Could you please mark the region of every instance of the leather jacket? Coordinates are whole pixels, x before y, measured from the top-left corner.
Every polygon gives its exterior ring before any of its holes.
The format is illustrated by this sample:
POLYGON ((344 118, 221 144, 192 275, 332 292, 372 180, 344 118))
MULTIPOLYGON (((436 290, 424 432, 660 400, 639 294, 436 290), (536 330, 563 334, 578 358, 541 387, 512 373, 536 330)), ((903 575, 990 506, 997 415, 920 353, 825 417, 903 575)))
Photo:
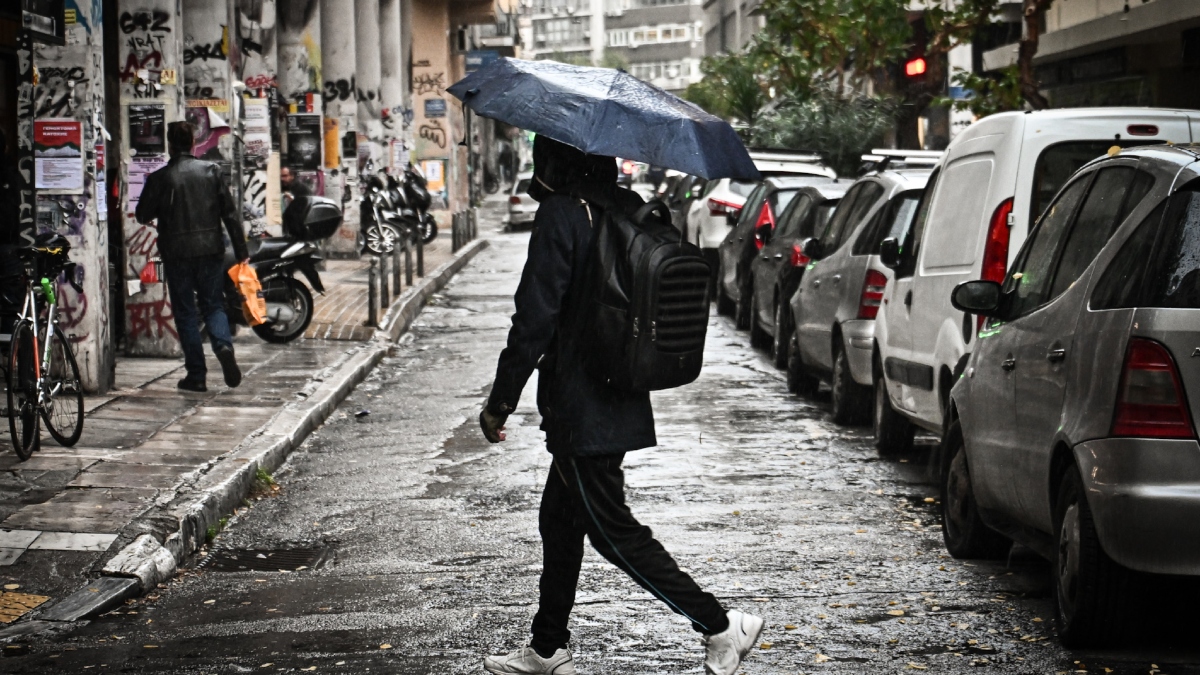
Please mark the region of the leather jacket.
POLYGON ((199 258, 224 254, 225 248, 221 233, 222 221, 229 236, 238 261, 249 257, 243 228, 232 198, 222 178, 220 168, 214 163, 197 159, 189 154, 180 154, 171 158, 167 166, 149 175, 143 187, 135 214, 139 223, 146 224, 157 218, 158 248, 163 260, 199 258))

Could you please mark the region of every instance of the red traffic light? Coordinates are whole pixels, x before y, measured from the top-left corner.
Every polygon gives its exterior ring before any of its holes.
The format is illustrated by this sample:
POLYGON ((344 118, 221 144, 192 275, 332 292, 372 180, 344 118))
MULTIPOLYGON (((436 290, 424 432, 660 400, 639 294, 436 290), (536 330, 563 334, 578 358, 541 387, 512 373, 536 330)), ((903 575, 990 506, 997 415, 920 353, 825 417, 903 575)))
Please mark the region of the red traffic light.
POLYGON ((922 57, 916 57, 906 62, 905 67, 905 72, 908 77, 915 77, 924 74, 926 71, 926 60, 922 57))

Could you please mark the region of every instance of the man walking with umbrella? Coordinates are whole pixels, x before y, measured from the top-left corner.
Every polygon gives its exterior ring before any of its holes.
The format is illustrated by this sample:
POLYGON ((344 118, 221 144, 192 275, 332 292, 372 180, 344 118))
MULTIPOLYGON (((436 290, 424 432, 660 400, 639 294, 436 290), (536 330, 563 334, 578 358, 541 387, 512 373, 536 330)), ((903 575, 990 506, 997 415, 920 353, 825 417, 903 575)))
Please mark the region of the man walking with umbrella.
POLYGON ((604 207, 633 211, 642 201, 633 193, 616 187, 616 167, 614 158, 588 154, 539 134, 534 145, 535 174, 529 194, 541 203, 535 219, 528 257, 515 298, 516 308, 506 347, 500 355, 495 382, 480 419, 485 437, 493 443, 505 440, 504 425, 535 367, 540 371, 537 401, 553 460, 538 516, 544 549, 539 608, 532 625, 532 644, 509 654, 485 659, 484 666, 490 673, 568 675, 576 674, 570 651, 568 621, 574 602, 586 535, 595 549, 704 635, 706 674, 733 675, 765 626, 761 618, 725 609, 682 570, 647 528, 636 520, 625 503, 622 461, 626 452, 656 445, 654 421, 648 392, 619 391, 585 373, 579 327, 587 292, 582 281, 593 237, 593 224, 604 207))

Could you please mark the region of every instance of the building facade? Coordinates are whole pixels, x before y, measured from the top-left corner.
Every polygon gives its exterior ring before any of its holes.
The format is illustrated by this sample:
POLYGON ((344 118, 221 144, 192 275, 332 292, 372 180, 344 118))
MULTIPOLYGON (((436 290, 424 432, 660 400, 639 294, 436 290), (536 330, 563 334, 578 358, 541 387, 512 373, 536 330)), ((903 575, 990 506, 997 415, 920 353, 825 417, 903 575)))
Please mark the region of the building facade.
POLYGON ((698 0, 611 0, 606 18, 605 33, 606 45, 617 61, 628 64, 628 71, 636 77, 666 90, 679 92, 701 79, 700 62, 704 55, 705 34, 704 9, 698 0))
POLYGON ((713 56, 720 54, 738 52, 748 44, 755 33, 762 29, 765 24, 765 17, 757 11, 763 0, 703 0, 703 8, 705 19, 705 55, 713 56))
MULTIPOLYGON (((1194 86, 1200 73, 1200 2, 1189 0, 1061 0, 1052 4, 1045 16, 1045 29, 1040 38, 1035 64, 1041 89, 1053 107, 1109 106, 1124 105, 1184 108, 1200 108, 1200 89, 1194 86)), ((1001 45, 982 53, 981 66, 984 71, 997 71, 1016 63, 1018 33, 1009 44, 1001 45)), ((1019 14, 1020 2, 1007 2, 1004 9, 1019 14)))
POLYGON ((61 327, 70 336, 88 391, 105 391, 112 386, 116 354, 174 357, 180 353, 169 301, 162 283, 143 283, 143 272, 158 259, 156 229, 136 222, 134 214, 146 176, 167 163, 166 124, 187 119, 197 128, 195 154, 220 165, 242 207, 245 228, 254 237, 281 233, 279 172, 286 165, 317 193, 341 202, 346 217, 342 229, 324 244, 330 255, 357 256, 359 185, 363 175, 413 162, 427 172, 439 221, 448 226, 450 214, 468 207, 466 150, 459 147, 464 125, 462 109, 444 88, 464 74, 466 26, 496 22, 497 6, 509 6, 509 0, 94 0, 20 1, 0 5, 0 125, 9 141, 6 162, 19 169, 19 237, 26 243, 42 232, 60 232, 70 240, 82 293, 61 285, 61 327))

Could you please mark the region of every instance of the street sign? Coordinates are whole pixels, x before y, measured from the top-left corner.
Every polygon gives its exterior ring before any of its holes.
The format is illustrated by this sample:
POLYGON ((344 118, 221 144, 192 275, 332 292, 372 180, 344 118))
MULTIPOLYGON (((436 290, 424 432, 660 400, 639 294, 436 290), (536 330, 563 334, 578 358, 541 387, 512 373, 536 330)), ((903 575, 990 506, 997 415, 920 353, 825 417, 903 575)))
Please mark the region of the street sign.
POLYGON ((473 50, 466 53, 466 72, 472 72, 487 66, 498 59, 499 55, 498 51, 492 50, 473 50))
POLYGON ((424 101, 424 112, 427 119, 446 117, 447 105, 446 100, 439 98, 431 98, 424 101))

